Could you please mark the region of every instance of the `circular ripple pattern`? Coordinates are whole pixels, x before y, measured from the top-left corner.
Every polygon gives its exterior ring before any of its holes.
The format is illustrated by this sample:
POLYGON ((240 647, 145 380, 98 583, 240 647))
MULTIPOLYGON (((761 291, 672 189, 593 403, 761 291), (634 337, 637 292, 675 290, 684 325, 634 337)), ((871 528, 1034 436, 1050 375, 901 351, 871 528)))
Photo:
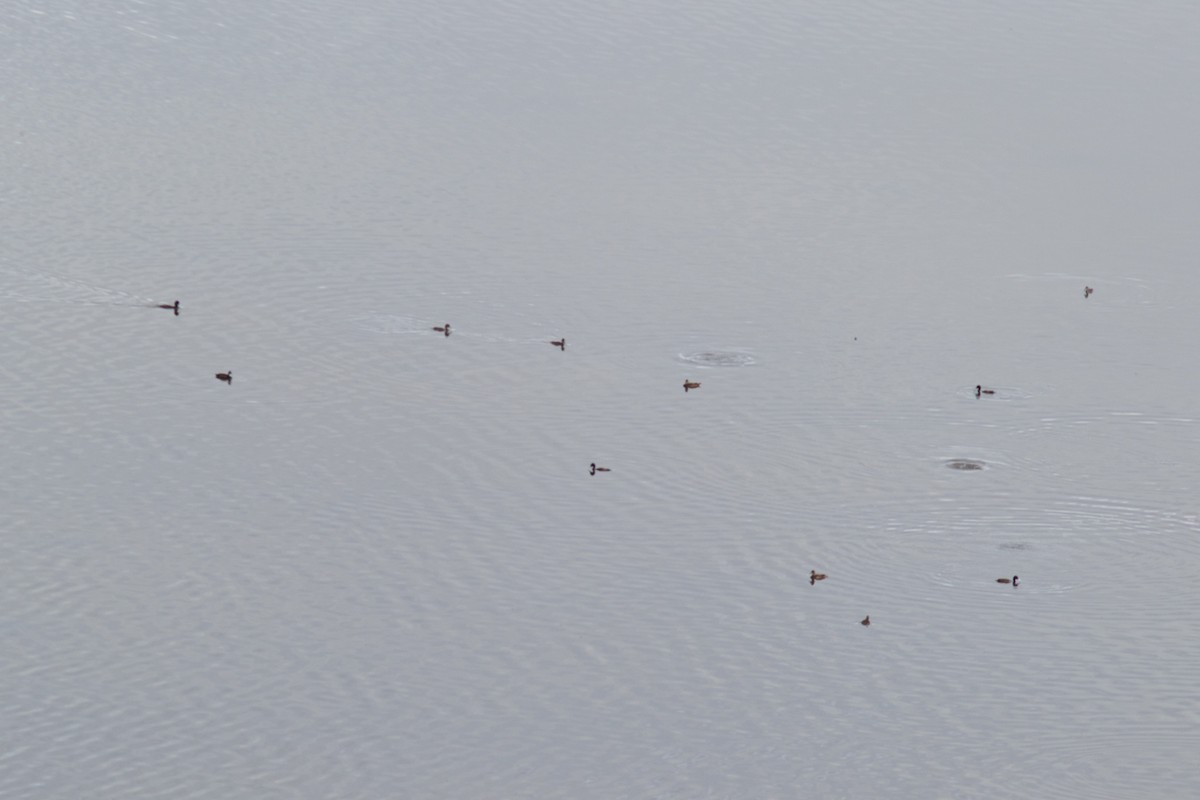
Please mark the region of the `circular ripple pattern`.
POLYGON ((750 366, 757 363, 755 357, 748 352, 737 350, 708 350, 687 354, 681 354, 677 357, 683 363, 700 367, 711 368, 738 367, 750 366))

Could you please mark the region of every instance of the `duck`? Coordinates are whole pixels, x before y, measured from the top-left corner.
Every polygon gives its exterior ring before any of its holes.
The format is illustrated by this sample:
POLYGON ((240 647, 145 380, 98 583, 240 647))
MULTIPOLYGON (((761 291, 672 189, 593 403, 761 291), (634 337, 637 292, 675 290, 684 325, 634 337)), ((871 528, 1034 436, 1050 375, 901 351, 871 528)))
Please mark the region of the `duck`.
POLYGON ((449 323, 445 323, 444 326, 436 326, 431 329, 434 331, 443 333, 447 338, 451 333, 451 327, 449 323))
POLYGON ((563 339, 551 341, 550 342, 551 345, 557 347, 561 350, 565 352, 565 336, 563 339))
POLYGON ((996 582, 1002 584, 1012 584, 1015 588, 1018 584, 1018 576, 1014 575, 1011 579, 1009 578, 1000 578, 996 579, 996 582))
POLYGON ((813 584, 817 581, 825 580, 827 577, 827 575, 822 573, 816 573, 814 569, 810 573, 810 584, 813 584))
POLYGON ((996 390, 988 389, 983 389, 981 385, 977 385, 975 394, 977 398, 984 394, 989 395, 994 395, 996 390))
POLYGON ((225 382, 230 385, 232 381, 232 370, 225 372, 221 373, 217 373, 215 376, 217 380, 225 382))
POLYGON ((1084 295, 1085 299, 1089 297, 1095 290, 1089 286, 1085 286, 1084 295))
POLYGON ((869 626, 871 623, 869 615, 868 615, 864 617, 864 619, 859 623, 864 626, 869 626))
POLYGON ((157 307, 161 309, 173 310, 175 315, 178 316, 179 312, 180 301, 176 300, 173 304, 159 304, 157 307))
POLYGON ((700 382, 695 382, 685 379, 683 386, 685 393, 691 389, 696 389, 701 386, 700 382))
POLYGON ((610 472, 612 469, 604 467, 598 467, 594 462, 590 464, 590 474, 594 475, 598 472, 610 472))

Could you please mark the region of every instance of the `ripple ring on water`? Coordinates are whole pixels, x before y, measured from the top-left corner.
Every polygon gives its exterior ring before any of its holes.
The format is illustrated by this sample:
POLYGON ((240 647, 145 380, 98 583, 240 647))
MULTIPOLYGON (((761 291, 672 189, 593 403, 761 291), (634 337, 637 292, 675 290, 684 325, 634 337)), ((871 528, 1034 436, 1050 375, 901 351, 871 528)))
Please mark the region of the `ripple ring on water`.
POLYGON ((682 362, 701 367, 737 367, 750 366, 756 364, 756 359, 749 353, 741 351, 729 351, 709 350, 686 354, 682 353, 678 356, 682 362))

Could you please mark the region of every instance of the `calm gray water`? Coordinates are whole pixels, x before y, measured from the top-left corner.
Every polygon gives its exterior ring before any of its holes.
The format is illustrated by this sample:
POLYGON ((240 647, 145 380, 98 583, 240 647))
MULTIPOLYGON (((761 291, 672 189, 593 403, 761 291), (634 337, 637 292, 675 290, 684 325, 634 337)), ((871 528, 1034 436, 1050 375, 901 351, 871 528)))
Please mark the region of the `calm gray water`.
POLYGON ((1190 3, 912 4, 615 2, 586 9, 545 2, 497 3, 138 2, 17 0, 0 11, 0 374, 4 377, 0 496, 0 798, 871 798, 1193 798, 1200 795, 1200 672, 1198 323, 1200 15, 1190 3), (181 299, 181 316, 151 307, 181 299))

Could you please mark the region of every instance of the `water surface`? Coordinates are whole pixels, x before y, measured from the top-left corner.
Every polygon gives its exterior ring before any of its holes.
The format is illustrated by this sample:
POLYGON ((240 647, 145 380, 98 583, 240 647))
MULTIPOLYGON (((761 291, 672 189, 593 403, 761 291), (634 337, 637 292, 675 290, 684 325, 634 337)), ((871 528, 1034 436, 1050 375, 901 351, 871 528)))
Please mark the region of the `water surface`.
POLYGON ((361 4, 352 10, 266 0, 245 5, 19 4, 3 14, 0 299, 4 314, 0 662, 0 795, 15 797, 1064 797, 1193 797, 1200 791, 1195 568, 1199 558, 1196 272, 1198 19, 1186 4, 969 10, 933 1, 896 9, 816 4, 614 4, 587 12, 546 4, 361 4), (181 315, 152 307, 181 299, 181 315))

